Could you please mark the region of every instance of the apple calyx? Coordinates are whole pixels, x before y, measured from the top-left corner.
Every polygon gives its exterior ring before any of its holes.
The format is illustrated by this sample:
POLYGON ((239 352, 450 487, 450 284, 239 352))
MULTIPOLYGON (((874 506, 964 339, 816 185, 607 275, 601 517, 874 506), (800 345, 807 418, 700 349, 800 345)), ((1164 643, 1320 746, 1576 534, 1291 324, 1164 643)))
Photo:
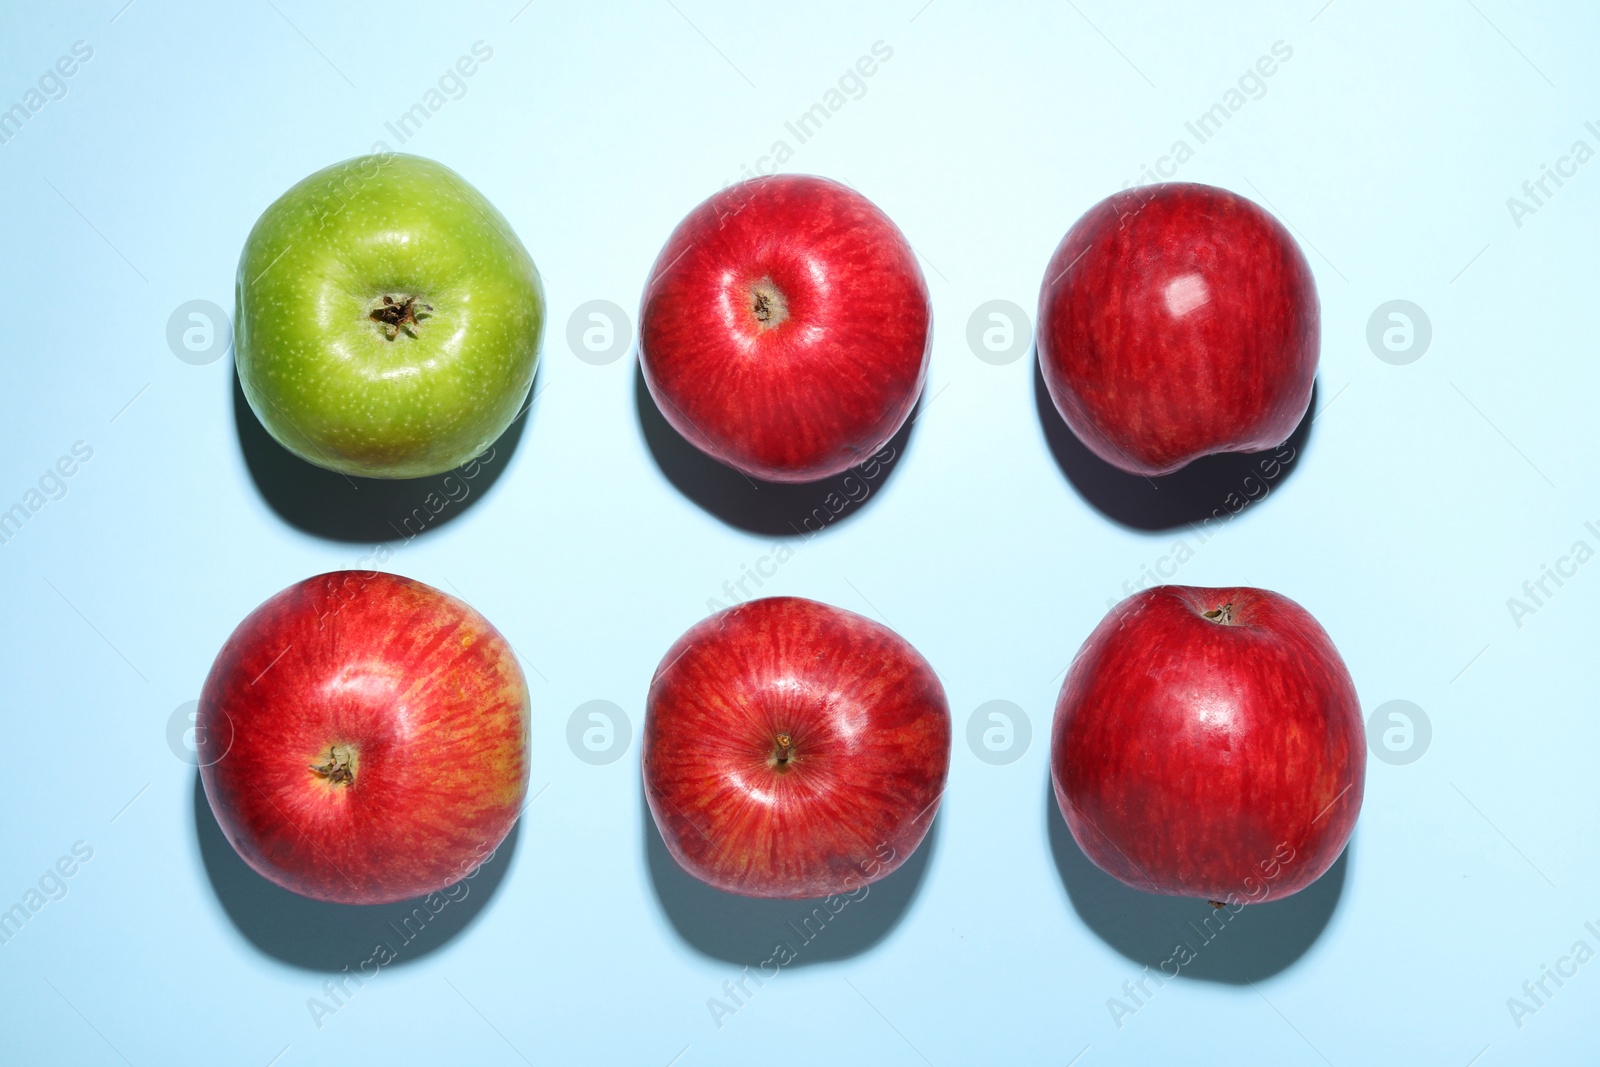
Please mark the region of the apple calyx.
POLYGON ((789 313, 786 297, 770 277, 764 277, 750 286, 749 295, 751 312, 757 322, 759 330, 764 331, 775 329, 788 319, 789 313))
POLYGON ((310 769, 318 776, 326 780, 333 786, 352 786, 354 781, 354 772, 356 757, 354 749, 349 746, 335 743, 329 747, 326 762, 319 764, 311 764, 310 769))
POLYGON ((1229 602, 1219 607, 1203 613, 1203 617, 1220 625, 1232 625, 1235 619, 1233 602, 1229 602))
POLYGON ((386 294, 382 298, 382 303, 369 311, 369 318, 381 325, 385 338, 390 341, 395 341, 401 332, 412 337, 416 336, 415 330, 424 314, 433 310, 431 306, 423 303, 415 296, 405 296, 401 302, 386 294))
POLYGON ((792 736, 788 733, 779 733, 776 737, 773 751, 770 761, 770 765, 779 772, 787 772, 791 767, 791 762, 795 756, 792 736))

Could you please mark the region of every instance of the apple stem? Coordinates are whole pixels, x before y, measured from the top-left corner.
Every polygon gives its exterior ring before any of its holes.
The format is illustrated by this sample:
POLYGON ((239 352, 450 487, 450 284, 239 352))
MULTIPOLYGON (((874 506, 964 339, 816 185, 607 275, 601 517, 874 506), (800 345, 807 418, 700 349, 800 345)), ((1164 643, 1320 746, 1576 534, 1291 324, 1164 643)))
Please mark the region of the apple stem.
POLYGON ((1222 910, 1226 905, 1222 902, 1213 899, 1206 902, 1213 907, 1214 910, 1222 910))
POLYGON ((770 278, 763 278, 750 287, 751 311, 762 331, 774 329, 786 321, 789 316, 787 301, 783 293, 770 278))
POLYGON ((318 776, 328 780, 332 785, 353 785, 354 776, 353 769, 354 756, 352 752, 346 745, 334 744, 329 749, 327 762, 320 764, 311 764, 310 769, 318 776))
POLYGON ((420 302, 416 296, 408 296, 398 303, 392 296, 384 295, 381 304, 370 311, 369 318, 382 326, 385 338, 393 342, 402 330, 410 337, 416 337, 413 327, 417 326, 422 316, 417 309, 427 313, 433 310, 431 306, 420 302))
POLYGON ((787 733, 779 733, 776 738, 776 750, 773 757, 780 768, 786 767, 792 754, 793 743, 791 736, 787 733))

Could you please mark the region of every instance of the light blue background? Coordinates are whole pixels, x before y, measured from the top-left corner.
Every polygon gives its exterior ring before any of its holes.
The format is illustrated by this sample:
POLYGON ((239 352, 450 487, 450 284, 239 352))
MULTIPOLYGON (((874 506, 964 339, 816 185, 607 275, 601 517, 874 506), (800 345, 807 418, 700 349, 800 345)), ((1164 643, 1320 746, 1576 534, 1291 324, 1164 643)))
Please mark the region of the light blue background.
POLYGON ((0 1061, 32 1064, 595 1063, 599 1064, 1593 1063, 1600 962, 1589 962, 1518 1028, 1505 1003, 1600 922, 1594 671, 1600 563, 1590 563, 1518 627, 1505 602, 1596 525, 1594 304, 1600 162, 1590 162, 1518 226, 1505 202, 1599 124, 1593 7, 1489 0, 1198 5, 900 3, 782 8, 677 0, 626 5, 512 0, 449 16, 403 3, 343 13, 298 0, 221 4, 10 5, 0 24, 0 106, 10 106, 79 39, 94 55, 0 152, 1 508, 11 506, 78 440, 94 455, 0 552, 6 740, 0 760, 0 907, 19 900, 80 839, 94 855, 0 952, 0 1061), (274 197, 313 169, 366 151, 480 39, 494 55, 405 147, 455 167, 506 214, 544 271, 551 311, 536 401, 496 480, 386 565, 464 596, 496 623, 525 658, 535 702, 532 803, 515 840, 464 901, 318 1028, 308 1010, 330 960, 356 963, 389 914, 303 906, 230 866, 166 731, 234 624, 279 587, 368 557, 373 541, 325 537, 291 523, 247 466, 235 417, 231 358, 195 367, 167 347, 167 318, 185 300, 231 305, 234 268, 248 227, 274 197), (1345 862, 1299 900, 1244 912, 1188 972, 1116 1024, 1107 1003, 1206 907, 1127 895, 1082 865, 1047 802, 1047 730, 1062 669, 1121 588, 1190 533, 1123 526, 1091 504, 1051 456, 1028 358, 991 366, 967 345, 968 316, 990 299, 1034 307, 1044 263, 1074 219, 1158 158, 1278 40, 1294 54, 1178 174, 1251 195, 1293 226, 1316 272, 1324 317, 1317 417, 1297 468, 1206 543, 1175 577, 1186 584, 1252 583, 1288 593, 1321 619, 1347 660, 1367 712, 1394 698, 1415 701, 1433 722, 1432 746, 1409 766, 1370 761, 1365 806, 1345 862), (631 357, 591 366, 567 344, 572 310, 600 298, 634 311, 647 268, 674 223, 782 137, 796 148, 787 168, 846 179, 894 217, 922 256, 937 316, 929 388, 904 452, 864 506, 797 550, 762 591, 805 595, 888 620, 945 678, 958 737, 936 834, 905 872, 851 909, 719 1029, 706 1006, 791 916, 783 909, 705 896, 663 865, 639 797, 636 737, 647 683, 662 652, 775 540, 723 521, 667 478, 642 432, 631 357), (614 700, 633 720, 632 748, 609 766, 580 762, 566 744, 567 716, 592 699, 614 700), (965 745, 967 716, 994 698, 1025 708, 1034 741, 1018 762, 993 767, 965 745), (1392 298, 1424 308, 1434 340, 1417 362, 1395 367, 1368 348, 1367 319, 1392 298), (880 39, 894 54, 816 136, 798 147, 784 130, 880 39))

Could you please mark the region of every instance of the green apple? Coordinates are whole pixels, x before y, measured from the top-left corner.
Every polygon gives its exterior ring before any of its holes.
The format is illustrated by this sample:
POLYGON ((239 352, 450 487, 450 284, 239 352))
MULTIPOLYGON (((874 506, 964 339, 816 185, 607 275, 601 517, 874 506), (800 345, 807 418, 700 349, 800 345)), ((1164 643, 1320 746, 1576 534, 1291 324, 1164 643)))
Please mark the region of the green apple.
POLYGON ((306 177, 276 200, 255 223, 241 255, 236 290, 236 364, 244 394, 265 428, 283 446, 310 463, 351 475, 384 478, 415 478, 441 473, 469 461, 493 443, 516 416, 535 376, 545 311, 540 273, 508 223, 482 195, 452 170, 425 158, 386 152, 345 161, 306 177))

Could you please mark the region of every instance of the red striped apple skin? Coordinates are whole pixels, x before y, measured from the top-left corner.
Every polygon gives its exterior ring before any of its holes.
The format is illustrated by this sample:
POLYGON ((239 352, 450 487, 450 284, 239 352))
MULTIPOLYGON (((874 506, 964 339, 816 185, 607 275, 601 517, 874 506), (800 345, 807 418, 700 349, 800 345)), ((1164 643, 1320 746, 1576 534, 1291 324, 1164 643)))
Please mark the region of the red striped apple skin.
POLYGON ((1057 411, 1086 446, 1104 461, 1131 473, 1154 477, 1172 472, 1200 457, 1219 452, 1255 452, 1278 446, 1292 434, 1309 407, 1320 350, 1320 310, 1314 279, 1305 257, 1288 231, 1260 206, 1227 190, 1191 183, 1168 183, 1117 192, 1090 209, 1064 237, 1047 268, 1040 295, 1037 336, 1040 369, 1057 411))
POLYGON ((1056 799, 1075 840, 1094 864, 1137 890, 1230 903, 1258 902, 1286 897, 1315 881, 1339 857, 1351 834, 1363 799, 1366 754, 1364 725, 1354 684, 1328 635, 1309 613, 1285 596, 1255 588, 1214 589, 1161 586, 1128 597, 1105 617, 1078 652, 1061 691, 1053 725, 1051 770, 1056 799))
POLYGON ((757 479, 790 483, 818 480, 862 463, 889 441, 909 417, 926 376, 931 342, 931 301, 914 252, 894 223, 866 198, 840 183, 809 175, 777 175, 729 186, 694 209, 671 234, 650 273, 640 312, 640 366, 648 388, 669 424, 704 453, 757 479))
POLYGON ((649 687, 643 741, 643 776, 649 808, 671 854, 691 875, 721 890, 752 897, 806 899, 853 891, 892 872, 919 847, 935 816, 948 771, 951 728, 946 696, 932 668, 908 643, 884 626, 842 609, 799 598, 779 597, 753 601, 720 611, 691 628, 669 650, 649 687))
POLYGON ((286 889, 320 901, 379 904, 425 895, 457 882, 488 858, 509 831, 527 794, 529 699, 523 675, 508 644, 489 622, 462 601, 420 582, 386 573, 343 571, 307 578, 272 597, 242 621, 219 652, 203 688, 197 722, 202 779, 209 804, 228 840, 255 871, 286 889))

